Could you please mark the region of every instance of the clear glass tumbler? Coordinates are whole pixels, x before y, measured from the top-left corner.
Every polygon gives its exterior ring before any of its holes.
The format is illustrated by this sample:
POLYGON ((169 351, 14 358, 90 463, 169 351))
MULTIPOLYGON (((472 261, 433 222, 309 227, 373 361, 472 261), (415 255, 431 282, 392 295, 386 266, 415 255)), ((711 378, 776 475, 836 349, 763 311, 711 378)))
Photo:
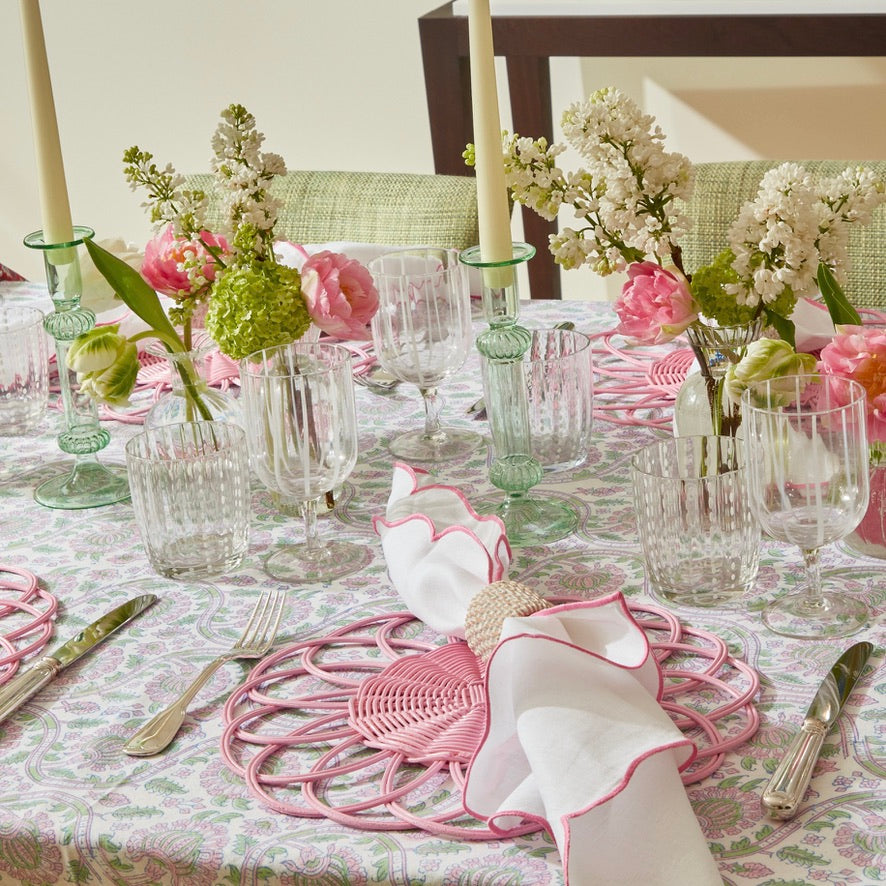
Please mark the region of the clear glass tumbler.
POLYGON ((545 472, 565 471, 579 466, 587 460, 590 448, 593 423, 593 375, 590 338, 579 332, 560 329, 533 330, 531 344, 523 364, 527 390, 528 418, 532 454, 541 464, 545 472))
POLYGON ((0 302, 0 436, 12 436, 26 433, 36 427, 42 419, 48 402, 49 385, 48 378, 48 339, 43 327, 44 314, 38 309, 21 306, 6 305, 0 302))
POLYGON ((647 575, 653 593, 665 601, 684 605, 707 607, 735 603, 753 588, 758 571, 761 531, 750 506, 742 441, 731 437, 709 436, 688 436, 661 440, 635 453, 632 462, 634 497, 640 540, 646 562, 647 575))
POLYGON ((137 525, 151 565, 160 574, 170 578, 193 578, 227 573, 239 566, 248 549, 251 508, 249 464, 246 436, 243 429, 230 423, 214 422, 186 422, 146 430, 128 441, 125 448, 130 489, 137 525))

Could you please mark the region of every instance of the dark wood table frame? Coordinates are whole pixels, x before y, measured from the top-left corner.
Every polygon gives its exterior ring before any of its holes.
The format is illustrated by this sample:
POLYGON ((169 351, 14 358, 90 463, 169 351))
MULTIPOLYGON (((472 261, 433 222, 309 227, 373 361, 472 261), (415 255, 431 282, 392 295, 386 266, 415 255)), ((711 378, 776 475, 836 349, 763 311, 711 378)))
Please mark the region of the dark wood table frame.
MULTIPOLYGON (((749 15, 733 14, 638 16, 492 16, 495 54, 506 58, 513 127, 520 134, 553 138, 549 59, 553 57, 641 57, 886 56, 886 14, 835 14, 787 15, 783 14, 749 15)), ((466 16, 454 16, 451 1, 418 19, 435 168, 438 173, 471 175, 461 156, 466 144, 472 141, 468 33, 466 16)), ((560 298, 559 269, 550 261, 535 261, 528 266, 531 295, 535 298, 560 298)), ((546 256, 548 237, 557 228, 524 207, 523 213, 524 237, 546 256)))

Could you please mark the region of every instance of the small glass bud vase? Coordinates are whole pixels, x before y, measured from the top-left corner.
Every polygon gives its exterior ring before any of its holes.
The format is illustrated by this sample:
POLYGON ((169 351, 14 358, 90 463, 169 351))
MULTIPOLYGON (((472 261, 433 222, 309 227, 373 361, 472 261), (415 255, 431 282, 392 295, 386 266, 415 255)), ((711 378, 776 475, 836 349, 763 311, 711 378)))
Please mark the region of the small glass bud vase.
POLYGON ((147 347, 149 352, 168 361, 169 367, 168 382, 172 390, 161 395, 146 415, 144 424, 146 428, 155 428, 166 425, 195 421, 221 421, 243 426, 243 415, 239 401, 233 393, 210 386, 206 379, 206 360, 215 349, 214 344, 208 342, 188 351, 170 353, 160 345, 147 347))
POLYGON ((762 317, 750 323, 733 326, 697 323, 687 328, 686 333, 701 370, 689 374, 678 392, 674 407, 674 436, 737 436, 741 422, 741 408, 724 397, 723 387, 728 365, 740 362, 748 345, 760 338, 763 326, 762 317))

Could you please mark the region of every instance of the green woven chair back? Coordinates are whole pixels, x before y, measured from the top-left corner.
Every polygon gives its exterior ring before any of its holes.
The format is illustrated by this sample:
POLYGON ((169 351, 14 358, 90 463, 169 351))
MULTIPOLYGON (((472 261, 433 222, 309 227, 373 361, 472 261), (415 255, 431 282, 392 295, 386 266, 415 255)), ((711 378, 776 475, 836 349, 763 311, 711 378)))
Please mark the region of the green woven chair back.
MULTIPOLYGON (((726 244, 727 230, 736 217, 741 204, 755 197, 763 173, 784 161, 735 161, 696 164, 696 181, 693 196, 685 205, 686 212, 693 221, 692 231, 680 239, 685 267, 690 273, 699 266, 709 263, 726 244)), ((851 230, 849 251, 850 265, 844 290, 851 303, 858 307, 886 309, 886 206, 880 206, 875 212, 871 223, 866 226, 856 226, 851 230)), ((860 165, 874 170, 886 178, 886 161, 797 161, 815 177, 834 176, 847 167, 860 165)))
MULTIPOLYGON (((463 249, 476 244, 479 238, 475 179, 470 177, 429 174, 317 171, 290 171, 273 182, 272 191, 283 203, 276 230, 279 237, 298 243, 319 243, 341 241, 397 246, 424 245, 463 249)), ((210 197, 208 223, 218 229, 223 219, 219 196, 214 192, 212 175, 207 174, 186 175, 187 187, 204 189, 210 197)))

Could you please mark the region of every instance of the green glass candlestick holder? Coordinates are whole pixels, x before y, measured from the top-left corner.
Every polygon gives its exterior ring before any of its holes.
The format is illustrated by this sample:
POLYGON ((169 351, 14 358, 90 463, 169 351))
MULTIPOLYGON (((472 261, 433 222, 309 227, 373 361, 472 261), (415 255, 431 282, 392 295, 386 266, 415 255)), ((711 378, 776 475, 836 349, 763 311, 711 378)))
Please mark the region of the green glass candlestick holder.
POLYGON ((95 454, 106 447, 110 440, 110 433, 100 425, 96 405, 92 399, 79 391, 74 374, 67 369, 66 359, 69 348, 77 336, 90 330, 95 324, 95 314, 80 305, 82 283, 77 247, 95 234, 89 227, 74 226, 72 240, 64 243, 46 243, 41 230, 31 233, 24 240, 25 246, 42 251, 49 293, 55 310, 44 318, 44 328, 55 340, 56 360, 64 412, 64 426, 58 437, 59 449, 75 457, 71 470, 46 480, 35 489, 34 497, 37 502, 48 507, 61 509, 83 509, 115 503, 129 499, 129 489, 125 471, 108 468, 100 464, 95 454))
POLYGON ((471 502, 480 513, 496 513, 504 522, 509 543, 514 547, 549 543, 572 534, 577 525, 577 515, 565 502, 529 495, 530 490, 542 480, 542 464, 532 454, 524 364, 524 357, 531 344, 532 334, 518 323, 519 305, 516 268, 535 256, 535 247, 524 243, 513 243, 513 258, 500 261, 483 261, 478 245, 465 250, 460 255, 461 262, 482 272, 482 303, 484 318, 490 327, 478 335, 475 343, 481 358, 484 392, 494 456, 489 470, 490 483, 507 494, 503 500, 500 495, 471 502))

